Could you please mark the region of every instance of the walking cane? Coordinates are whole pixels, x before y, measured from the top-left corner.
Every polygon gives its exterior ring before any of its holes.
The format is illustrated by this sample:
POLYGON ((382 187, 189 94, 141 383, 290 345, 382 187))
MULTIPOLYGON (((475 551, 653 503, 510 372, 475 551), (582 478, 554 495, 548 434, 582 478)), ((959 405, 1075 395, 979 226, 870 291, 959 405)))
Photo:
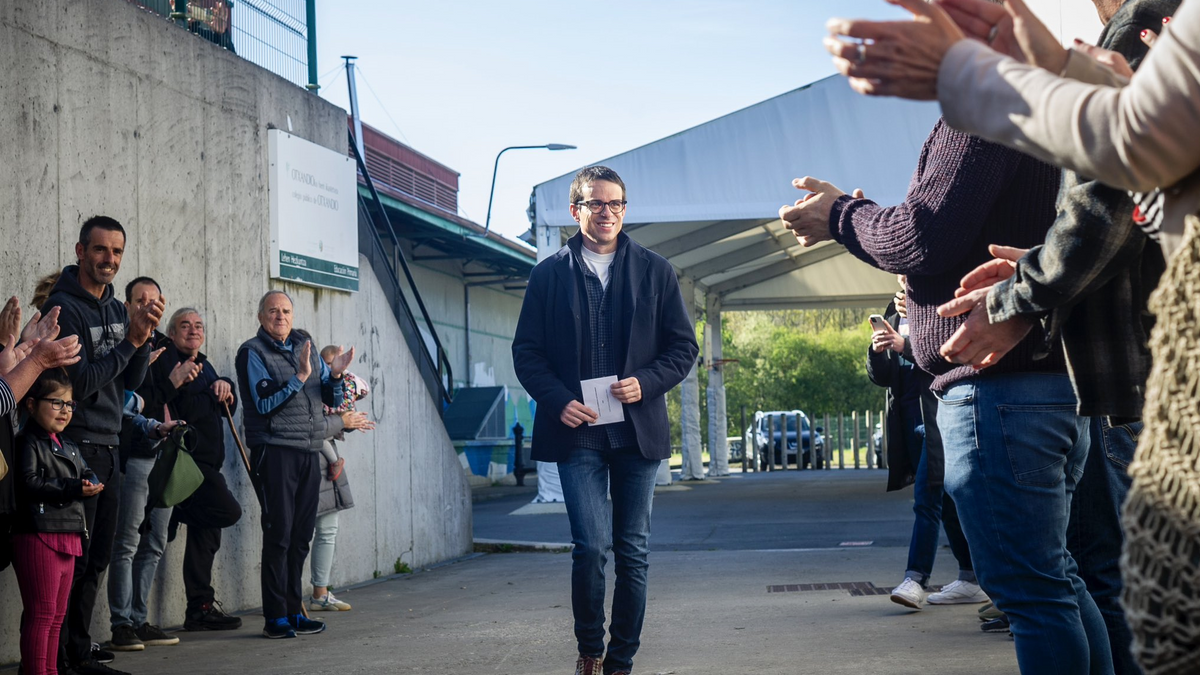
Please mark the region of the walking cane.
MULTIPOLYGON (((225 416, 240 453, 245 468, 253 483, 253 474, 247 453, 234 423, 231 412, 227 403, 222 400, 222 404, 225 416)), ((301 604, 301 610, 305 618, 309 618, 309 613, 303 602, 301 604)), ((256 495, 259 493, 255 490, 256 495)))

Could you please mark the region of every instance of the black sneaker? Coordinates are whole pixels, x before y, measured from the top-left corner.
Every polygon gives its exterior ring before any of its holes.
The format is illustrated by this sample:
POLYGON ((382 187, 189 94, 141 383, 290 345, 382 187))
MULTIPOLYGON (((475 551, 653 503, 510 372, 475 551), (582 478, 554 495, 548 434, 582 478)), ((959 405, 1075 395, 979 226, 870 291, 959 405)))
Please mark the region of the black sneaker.
POLYGON ((90 654, 91 659, 103 664, 107 664, 113 662, 116 656, 110 651, 101 648, 99 644, 92 642, 90 654))
POLYGON ((996 632, 1006 632, 1010 630, 1010 624, 1007 616, 1002 616, 1002 617, 983 622, 980 627, 982 631, 991 633, 996 632))
POLYGON ((158 627, 145 622, 136 632, 137 636, 145 646, 166 646, 178 644, 180 641, 178 637, 172 636, 167 634, 158 627))
POLYGON ((263 636, 269 639, 278 639, 295 638, 296 634, 289 622, 285 619, 276 619, 274 620, 268 620, 265 625, 263 631, 263 636))
POLYGON ((143 642, 139 637, 134 627, 130 624, 117 625, 112 630, 112 636, 109 642, 110 648, 114 651, 127 652, 144 650, 145 646, 143 642))
POLYGON ((74 666, 74 671, 80 675, 131 675, 123 671, 116 670, 93 659, 89 659, 79 663, 74 666))
POLYGON ((185 620, 184 629, 188 631, 233 630, 240 628, 242 624, 241 618, 227 615, 223 611, 219 602, 214 601, 203 605, 197 612, 189 612, 185 620))
POLYGON ((298 635, 305 635, 316 634, 322 632, 326 629, 326 624, 322 621, 310 619, 301 614, 295 614, 287 620, 298 635))

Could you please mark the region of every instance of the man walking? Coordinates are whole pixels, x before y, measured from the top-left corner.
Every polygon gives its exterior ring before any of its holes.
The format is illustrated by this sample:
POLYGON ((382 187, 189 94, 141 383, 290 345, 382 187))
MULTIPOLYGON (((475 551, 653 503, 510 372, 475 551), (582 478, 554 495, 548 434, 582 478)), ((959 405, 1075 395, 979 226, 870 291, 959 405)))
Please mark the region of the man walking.
POLYGON ((671 454, 665 394, 684 379, 699 353, 694 331, 671 264, 621 233, 626 204, 625 184, 611 168, 595 166, 580 170, 569 188, 570 210, 581 229, 557 254, 537 265, 531 274, 512 347, 516 376, 536 403, 532 459, 558 463, 573 539, 571 593, 578 652, 576 675, 629 674, 639 643, 645 611, 651 505, 657 468, 671 454), (605 657, 605 565, 609 548, 614 551, 616 576, 608 650, 605 657), (583 402, 595 397, 594 405, 612 408, 601 424, 599 411, 583 402))
POLYGON ((63 335, 77 335, 82 345, 80 361, 68 369, 78 407, 64 434, 79 444, 84 460, 107 489, 84 501, 88 537, 84 538, 83 555, 77 558, 66 618, 61 635, 60 669, 72 668, 81 675, 118 673, 92 657, 90 627, 100 578, 109 564, 115 533, 120 492, 118 447, 125 390, 134 390, 140 385, 149 363, 149 340, 163 313, 162 298, 143 298, 131 315, 115 296, 112 283, 120 267, 126 241, 124 229, 116 219, 96 215, 84 222, 75 248, 78 264, 65 267, 42 311, 47 312, 60 307, 59 324, 63 335))
POLYGON ((342 396, 341 377, 354 356, 353 348, 333 359, 332 366, 326 366, 306 333, 293 329, 292 301, 284 291, 271 290, 260 299, 258 315, 261 326, 256 336, 241 345, 235 359, 243 407, 247 443, 251 448, 252 477, 262 505, 263 545, 261 579, 265 625, 263 635, 268 638, 294 638, 298 634, 314 634, 325 630, 324 622, 308 619, 302 612, 302 570, 314 531, 319 496, 320 474, 318 454, 326 437, 341 430, 341 418, 325 419, 323 405, 339 406, 342 396))

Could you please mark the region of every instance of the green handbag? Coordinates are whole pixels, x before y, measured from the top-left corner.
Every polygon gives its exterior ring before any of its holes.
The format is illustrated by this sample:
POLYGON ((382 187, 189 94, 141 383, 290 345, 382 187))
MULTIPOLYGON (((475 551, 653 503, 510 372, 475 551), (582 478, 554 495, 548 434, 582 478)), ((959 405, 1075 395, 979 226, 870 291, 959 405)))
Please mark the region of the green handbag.
POLYGON ((147 481, 149 490, 143 521, 139 527, 139 532, 144 534, 149 528, 151 511, 155 508, 173 507, 190 497, 204 481, 203 475, 187 447, 196 441, 196 432, 187 425, 177 427, 157 445, 158 454, 147 481))

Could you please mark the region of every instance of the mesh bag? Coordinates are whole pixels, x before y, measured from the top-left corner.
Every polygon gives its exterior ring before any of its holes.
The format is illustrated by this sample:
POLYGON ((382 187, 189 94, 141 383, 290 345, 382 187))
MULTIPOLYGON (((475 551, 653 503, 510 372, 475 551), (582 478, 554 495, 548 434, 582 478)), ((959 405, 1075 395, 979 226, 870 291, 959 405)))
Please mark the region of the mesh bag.
POLYGON ((1200 228, 1200 219, 1189 215, 1185 235, 1150 302, 1158 319, 1150 340, 1154 363, 1148 384, 1144 418, 1145 426, 1131 470, 1132 486, 1122 514, 1125 537, 1122 565, 1124 588, 1122 600, 1134 638, 1133 651, 1147 675, 1177 675, 1200 672, 1200 228))

